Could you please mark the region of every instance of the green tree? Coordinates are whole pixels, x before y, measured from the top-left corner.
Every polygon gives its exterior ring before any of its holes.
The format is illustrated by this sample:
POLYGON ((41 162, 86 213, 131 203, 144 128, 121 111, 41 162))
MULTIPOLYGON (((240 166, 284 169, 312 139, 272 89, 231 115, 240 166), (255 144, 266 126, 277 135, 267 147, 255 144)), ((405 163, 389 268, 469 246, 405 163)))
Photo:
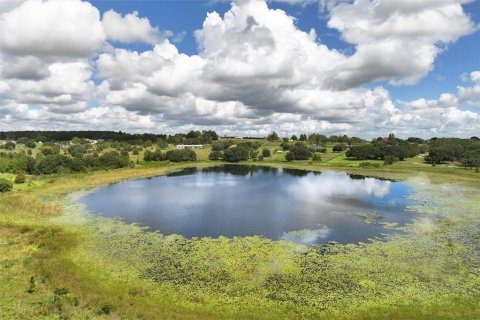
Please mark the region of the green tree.
POLYGON ((279 137, 277 133, 275 132, 273 132, 267 136, 267 140, 270 141, 275 141, 279 140, 279 137))
POLYGON ((292 146, 290 148, 290 152, 294 154, 294 159, 297 160, 306 160, 310 158, 312 154, 308 147, 307 146, 304 142, 297 142, 292 146))
POLYGON ((231 148, 224 150, 223 155, 223 160, 229 162, 235 162, 244 161, 248 159, 249 157, 249 149, 240 147, 235 147, 237 148, 231 148))

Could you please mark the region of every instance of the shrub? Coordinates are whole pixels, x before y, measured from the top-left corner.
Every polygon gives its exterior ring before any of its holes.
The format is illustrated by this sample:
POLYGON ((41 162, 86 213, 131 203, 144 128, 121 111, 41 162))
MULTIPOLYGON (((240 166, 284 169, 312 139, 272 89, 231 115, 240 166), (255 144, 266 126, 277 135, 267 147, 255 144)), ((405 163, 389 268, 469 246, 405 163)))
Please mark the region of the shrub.
POLYGON ((128 155, 127 157, 120 155, 116 152, 115 151, 111 151, 99 157, 99 161, 102 167, 104 168, 111 169, 115 169, 125 167, 128 165, 128 155))
POLYGON ((84 145, 73 145, 68 148, 68 153, 74 157, 78 157, 81 156, 86 153, 87 149, 84 145))
POLYGON ((25 142, 25 146, 31 149, 35 148, 36 146, 36 144, 34 140, 29 140, 25 142))
POLYGON ((222 152, 215 150, 213 151, 209 154, 209 159, 212 160, 218 160, 222 159, 222 156, 223 158, 222 152))
POLYGON ((59 152, 59 148, 55 146, 47 145, 43 145, 45 146, 40 147, 40 152, 44 155, 46 156, 51 155, 58 154, 59 152))
POLYGON ((12 190, 13 186, 12 182, 11 181, 7 179, 1 178, 0 181, 0 192, 7 192, 12 190))
POLYGON ((165 154, 163 153, 159 150, 155 150, 154 152, 147 150, 144 154, 144 161, 161 161, 165 160, 165 154))
POLYGON ((26 176, 24 174, 20 173, 18 174, 17 174, 14 181, 16 184, 20 184, 25 183, 26 179, 26 176))
POLYGON ((48 155, 43 158, 37 163, 36 168, 37 173, 42 174, 53 174, 58 173, 69 170, 71 161, 69 157, 63 155, 55 154, 53 155, 48 155))
POLYGON ((321 156, 320 154, 316 153, 313 155, 313 161, 317 161, 320 162, 322 161, 321 156))
POLYGON ((295 160, 295 154, 293 152, 289 151, 286 155, 286 159, 287 161, 291 161, 295 160))
POLYGON ((399 161, 399 158, 394 156, 388 155, 386 156, 385 156, 384 160, 384 164, 386 165, 390 165, 394 163, 395 162, 399 161))
POLYGON ((306 160, 310 158, 312 154, 305 143, 301 142, 297 142, 292 146, 291 145, 290 149, 289 153, 293 153, 294 155, 294 159, 299 160, 306 160))
POLYGON ((262 156, 265 157, 270 157, 271 155, 271 153, 269 149, 268 148, 264 148, 262 151, 262 156))
POLYGON ((237 147, 235 148, 230 148, 225 150, 223 154, 223 159, 228 162, 235 162, 244 161, 248 159, 249 157, 249 151, 247 148, 237 147))
POLYGON ((7 150, 14 150, 16 148, 16 144, 13 142, 9 141, 5 143, 2 147, 7 150))
POLYGON ((166 160, 173 162, 194 161, 198 160, 196 154, 193 150, 189 149, 181 149, 179 150, 171 150, 167 152, 166 153, 165 158, 166 156, 166 160))
POLYGON ((341 144, 337 144, 339 145, 335 145, 332 149, 333 152, 341 152, 345 150, 346 149, 345 145, 341 144))

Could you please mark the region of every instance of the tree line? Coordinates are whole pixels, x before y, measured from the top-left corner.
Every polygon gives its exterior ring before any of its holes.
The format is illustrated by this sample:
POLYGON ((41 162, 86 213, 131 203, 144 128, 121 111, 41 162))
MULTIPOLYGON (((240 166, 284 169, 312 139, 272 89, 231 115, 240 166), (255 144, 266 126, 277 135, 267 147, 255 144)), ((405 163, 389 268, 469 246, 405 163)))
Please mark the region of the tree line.
POLYGON ((79 155, 74 157, 57 153, 40 154, 35 158, 23 152, 16 152, 10 153, 0 152, 0 172, 36 174, 52 174, 89 171, 96 170, 115 169, 125 167, 129 165, 129 161, 128 156, 124 156, 114 150, 100 155, 79 155))
POLYGON ((142 133, 140 134, 110 131, 0 131, 0 140, 13 140, 18 142, 19 139, 27 139, 36 142, 47 142, 70 141, 75 138, 95 140, 126 141, 140 145, 147 141, 154 143, 158 141, 163 141, 174 144, 186 143, 190 144, 208 144, 219 138, 218 134, 212 130, 195 131, 193 130, 185 134, 179 133, 171 135, 163 134, 142 133))
POLYGON ((358 160, 384 160, 385 164, 391 164, 395 162, 410 158, 427 151, 428 145, 411 142, 396 138, 393 134, 390 134, 388 138, 377 138, 369 143, 350 147, 346 153, 346 157, 358 160))
POLYGON ((429 147, 429 151, 425 161, 428 163, 435 164, 439 164, 447 162, 459 162, 463 167, 469 168, 480 167, 480 139, 477 137, 473 137, 469 139, 449 138, 436 138, 431 140, 429 147))

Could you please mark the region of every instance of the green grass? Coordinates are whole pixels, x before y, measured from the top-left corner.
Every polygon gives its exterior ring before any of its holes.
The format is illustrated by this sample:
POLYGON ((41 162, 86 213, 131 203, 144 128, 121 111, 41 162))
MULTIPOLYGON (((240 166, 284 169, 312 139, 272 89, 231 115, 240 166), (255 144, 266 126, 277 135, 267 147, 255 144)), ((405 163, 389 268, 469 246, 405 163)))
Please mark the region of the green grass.
POLYGON ((208 166, 216 163, 205 161, 178 164, 141 162, 134 168, 38 178, 25 185, 15 185, 15 192, 0 195, 0 319, 226 319, 478 319, 480 315, 480 267, 478 228, 480 222, 479 175, 472 170, 424 165, 420 157, 377 168, 362 168, 354 165, 342 155, 333 156, 329 150, 330 160, 322 163, 266 161, 253 164, 316 170, 341 170, 360 174, 408 180, 416 192, 415 196, 419 201, 414 210, 419 217, 400 234, 391 237, 386 241, 372 241, 368 243, 307 248, 259 237, 186 239, 180 236, 165 236, 114 220, 90 215, 74 202, 71 193, 127 179, 159 175, 190 166, 208 166))

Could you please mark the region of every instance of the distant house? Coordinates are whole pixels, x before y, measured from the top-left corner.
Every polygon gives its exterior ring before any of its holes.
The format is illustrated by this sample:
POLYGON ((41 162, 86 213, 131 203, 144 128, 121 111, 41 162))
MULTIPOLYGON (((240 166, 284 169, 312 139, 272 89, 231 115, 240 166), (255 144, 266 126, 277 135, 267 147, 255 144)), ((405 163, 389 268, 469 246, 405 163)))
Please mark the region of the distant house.
POLYGON ((316 145, 312 147, 313 151, 316 152, 321 152, 325 151, 325 147, 317 145, 316 145))
POLYGON ((203 145, 190 145, 178 144, 180 145, 176 145, 176 149, 202 149, 203 147, 203 145))

